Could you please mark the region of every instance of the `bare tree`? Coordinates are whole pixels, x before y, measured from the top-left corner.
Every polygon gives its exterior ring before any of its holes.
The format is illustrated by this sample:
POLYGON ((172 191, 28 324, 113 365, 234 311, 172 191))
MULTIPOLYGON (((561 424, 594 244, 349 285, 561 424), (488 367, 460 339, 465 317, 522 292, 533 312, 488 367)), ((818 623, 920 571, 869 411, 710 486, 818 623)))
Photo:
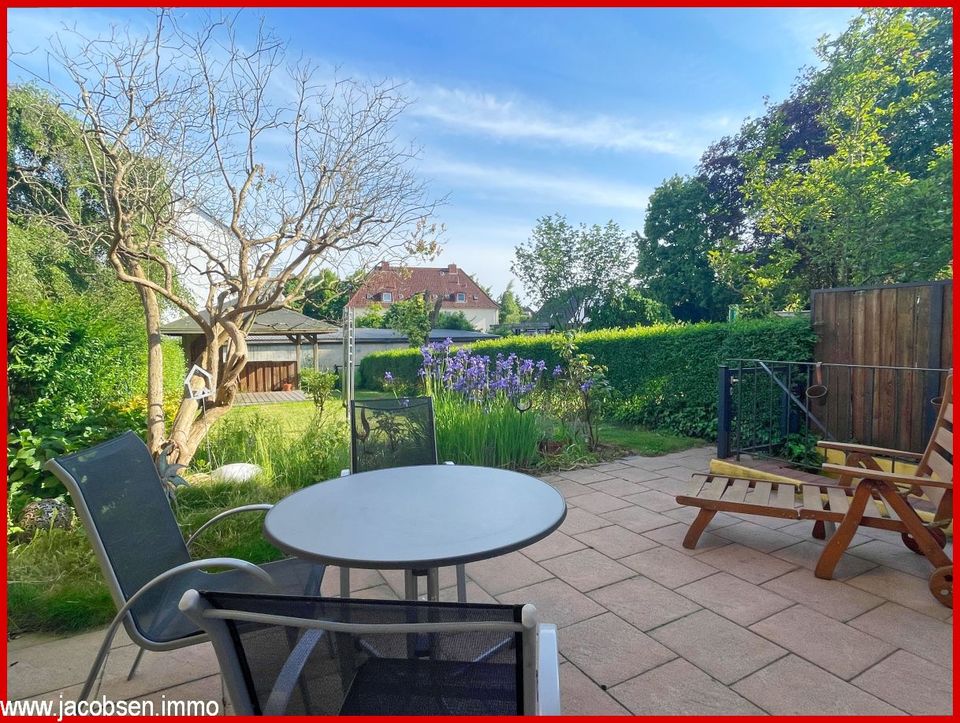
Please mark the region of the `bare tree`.
MULTIPOLYGON (((167 12, 158 12, 154 28, 141 34, 117 29, 93 39, 67 29, 55 38, 51 57, 68 88, 50 77, 63 110, 80 119, 80 138, 92 169, 86 202, 99 205, 105 224, 81 224, 70 210, 71 199, 52 199, 57 210, 49 220, 109 262, 120 279, 135 286, 143 304, 149 344, 148 439, 154 453, 169 441, 175 461, 188 463, 208 428, 231 407, 247 357, 246 335, 257 315, 297 298, 320 264, 362 266, 376 260, 435 254, 439 230, 430 220, 436 205, 409 166, 417 151, 398 142, 394 126, 407 104, 398 85, 323 77, 318 67, 303 62, 287 63, 284 44, 260 24, 252 39, 238 37, 234 16, 208 17, 196 30, 167 12), (195 321, 205 338, 200 363, 213 375, 214 395, 205 410, 186 394, 168 432, 164 420, 160 337, 161 305, 174 306, 195 321)), ((21 178, 43 193, 43 178, 21 178)))

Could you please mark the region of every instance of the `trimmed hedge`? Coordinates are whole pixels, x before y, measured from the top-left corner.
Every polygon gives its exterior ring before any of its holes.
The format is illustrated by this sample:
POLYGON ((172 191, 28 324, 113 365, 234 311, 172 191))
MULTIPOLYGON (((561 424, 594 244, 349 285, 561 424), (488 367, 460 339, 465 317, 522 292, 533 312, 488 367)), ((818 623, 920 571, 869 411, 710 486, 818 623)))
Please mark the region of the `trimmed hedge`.
MULTIPOLYGON (((716 438, 717 366, 735 357, 803 361, 811 360, 815 336, 807 319, 793 319, 745 320, 728 323, 704 323, 685 325, 661 325, 620 330, 602 330, 578 334, 576 340, 581 351, 594 355, 597 362, 606 365, 614 397, 608 406, 607 416, 622 421, 708 439, 716 438)), ((418 349, 406 349, 367 355, 361 362, 359 368, 361 387, 369 389, 382 389, 385 372, 389 371, 397 381, 415 383, 422 359, 418 349)), ((470 347, 474 352, 489 355, 517 353, 521 357, 546 361, 550 370, 559 360, 551 346, 552 336, 516 336, 474 343, 470 347)))

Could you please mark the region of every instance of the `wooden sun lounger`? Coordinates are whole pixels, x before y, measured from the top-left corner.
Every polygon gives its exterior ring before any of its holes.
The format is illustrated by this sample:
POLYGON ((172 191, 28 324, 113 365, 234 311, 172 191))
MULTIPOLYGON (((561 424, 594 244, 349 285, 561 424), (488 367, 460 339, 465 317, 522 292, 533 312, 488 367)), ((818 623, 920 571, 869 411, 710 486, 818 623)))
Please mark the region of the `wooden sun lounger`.
POLYGON ((930 581, 931 592, 944 605, 952 608, 952 562, 943 549, 947 537, 942 529, 952 521, 953 453, 952 412, 952 377, 947 377, 944 395, 930 441, 922 454, 859 445, 824 442, 821 447, 846 452, 844 465, 824 464, 822 469, 839 474, 839 480, 824 476, 822 482, 792 483, 709 474, 695 475, 689 494, 675 497, 680 504, 698 507, 700 511, 684 538, 683 546, 692 550, 716 513, 723 511, 816 522, 815 535, 822 534, 824 522, 838 523, 836 529, 825 545, 815 569, 817 578, 831 579, 836 566, 860 525, 900 532, 905 544, 917 553, 925 555, 935 569, 930 581), (902 458, 918 460, 916 473, 912 475, 884 470, 879 463, 880 458, 902 458), (916 499, 921 497, 936 510, 931 524, 925 524, 912 505, 911 496, 916 499))

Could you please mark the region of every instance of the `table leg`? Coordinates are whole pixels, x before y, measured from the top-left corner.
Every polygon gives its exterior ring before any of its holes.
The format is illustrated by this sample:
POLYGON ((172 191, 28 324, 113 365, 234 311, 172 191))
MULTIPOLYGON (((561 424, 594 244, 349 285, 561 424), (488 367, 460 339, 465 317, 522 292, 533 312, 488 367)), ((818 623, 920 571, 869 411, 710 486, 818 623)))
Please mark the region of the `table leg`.
POLYGON ((340 598, 350 598, 350 569, 342 566, 339 568, 340 576, 340 598))
POLYGON ((414 601, 418 599, 418 585, 416 576, 414 574, 413 570, 404 570, 404 585, 405 599, 414 601))
POLYGON ((427 597, 429 601, 435 602, 439 601, 439 587, 438 568, 430 568, 427 572, 427 597))

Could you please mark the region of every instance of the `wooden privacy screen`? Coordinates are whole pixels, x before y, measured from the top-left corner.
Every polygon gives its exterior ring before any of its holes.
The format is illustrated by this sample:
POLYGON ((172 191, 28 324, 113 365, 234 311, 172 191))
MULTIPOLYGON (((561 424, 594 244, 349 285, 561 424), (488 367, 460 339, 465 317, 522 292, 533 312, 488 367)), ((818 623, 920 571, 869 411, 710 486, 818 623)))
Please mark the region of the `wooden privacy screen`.
POLYGON ((936 417, 936 406, 931 401, 940 395, 945 373, 927 370, 952 368, 952 280, 873 287, 814 290, 811 301, 813 329, 818 335, 814 358, 824 364, 822 374, 829 391, 823 400, 812 405, 811 409, 837 439, 913 451, 923 451, 936 417), (846 368, 832 365, 860 365, 871 368, 846 368))
POLYGON ((279 362, 275 361, 268 362, 248 362, 241 373, 239 379, 239 392, 248 392, 280 391, 283 383, 288 382, 296 386, 298 382, 296 361, 279 362))

